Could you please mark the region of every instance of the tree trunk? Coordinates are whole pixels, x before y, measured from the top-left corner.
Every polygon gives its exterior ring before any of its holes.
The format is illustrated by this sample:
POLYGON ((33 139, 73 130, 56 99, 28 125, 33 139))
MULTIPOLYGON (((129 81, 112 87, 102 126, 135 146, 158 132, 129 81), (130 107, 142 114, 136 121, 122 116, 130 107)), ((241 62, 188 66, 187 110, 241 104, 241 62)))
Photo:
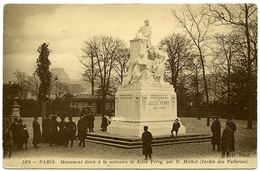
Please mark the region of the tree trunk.
POLYGON ((195 86, 196 90, 196 101, 197 115, 199 121, 201 118, 201 111, 200 113, 201 109, 200 102, 199 92, 199 88, 198 85, 199 87, 198 78, 198 72, 196 69, 195 74, 195 84, 196 88, 195 86))
POLYGON ((46 103, 48 103, 44 100, 43 99, 41 103, 42 113, 42 124, 43 122, 46 117, 46 103))
POLYGON ((252 129, 253 128, 252 121, 252 91, 251 74, 251 65, 250 50, 251 52, 250 43, 249 33, 248 16, 248 8, 246 3, 245 5, 245 18, 246 22, 245 26, 246 30, 247 48, 247 95, 248 103, 247 107, 248 115, 248 120, 247 127, 248 129, 252 129))
POLYGON ((94 94, 94 81, 92 81, 91 84, 91 92, 93 96, 94 94))
POLYGON ((206 78, 205 69, 203 57, 201 50, 202 49, 199 49, 201 62, 202 66, 203 76, 204 85, 206 97, 206 105, 207 121, 207 126, 210 126, 210 120, 209 115, 210 117, 209 106, 209 100, 208 91, 206 78))
POLYGON ((228 58, 228 77, 227 75, 228 79, 228 83, 227 81, 228 86, 228 90, 227 105, 227 118, 231 118, 230 109, 230 90, 231 92, 230 87, 230 83, 231 85, 230 80, 230 69, 231 71, 230 64, 231 66, 230 61, 228 58))

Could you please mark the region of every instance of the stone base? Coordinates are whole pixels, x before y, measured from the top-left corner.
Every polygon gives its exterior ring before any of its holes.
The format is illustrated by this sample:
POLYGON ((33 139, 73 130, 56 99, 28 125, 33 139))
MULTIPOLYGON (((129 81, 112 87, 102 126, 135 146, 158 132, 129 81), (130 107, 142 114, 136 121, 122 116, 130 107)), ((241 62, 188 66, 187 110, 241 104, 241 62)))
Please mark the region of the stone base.
MULTIPOLYGON (((107 132, 110 134, 125 137, 137 137, 141 138, 144 131, 143 128, 144 126, 148 126, 148 131, 150 131, 154 137, 170 136, 171 134, 172 125, 174 121, 175 120, 171 121, 161 121, 153 122, 134 122, 116 121, 112 121, 111 126, 110 124, 107 128, 107 132)), ((180 122, 181 126, 178 133, 179 134, 185 134, 186 129, 180 122)))
MULTIPOLYGON (((147 84, 143 82, 139 82, 138 84, 119 86, 116 94, 115 101, 115 118, 113 118, 112 122, 107 129, 109 134, 114 135, 132 137, 141 137, 143 132, 144 132, 143 127, 148 125, 148 129, 154 137, 170 136, 173 123, 177 117, 177 98, 173 88, 170 84, 162 82, 163 83, 157 83, 147 84)), ((180 128, 179 134, 185 134, 185 127, 180 128)))

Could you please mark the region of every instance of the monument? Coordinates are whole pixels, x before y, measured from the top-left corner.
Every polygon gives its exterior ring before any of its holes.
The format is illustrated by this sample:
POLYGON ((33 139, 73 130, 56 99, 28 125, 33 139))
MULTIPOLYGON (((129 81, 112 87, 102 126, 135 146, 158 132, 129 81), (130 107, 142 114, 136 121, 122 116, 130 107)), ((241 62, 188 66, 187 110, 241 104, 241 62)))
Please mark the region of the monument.
MULTIPOLYGON (((145 20, 145 25, 138 30, 135 39, 130 41, 130 54, 128 74, 124 77, 124 81, 123 85, 118 87, 115 97, 115 118, 113 118, 111 125, 108 126, 107 131, 110 134, 121 136, 136 137, 141 137, 143 132, 143 127, 147 125, 154 136, 170 136, 173 123, 177 117, 177 98, 173 86, 163 81, 164 68, 164 64, 168 58, 167 51, 167 46, 163 46, 161 50, 157 50, 157 48, 151 46, 151 28, 148 20, 145 20), (142 36, 138 36, 140 32, 142 32, 142 36)), ((181 124, 178 134, 185 134, 185 127, 181 124)))

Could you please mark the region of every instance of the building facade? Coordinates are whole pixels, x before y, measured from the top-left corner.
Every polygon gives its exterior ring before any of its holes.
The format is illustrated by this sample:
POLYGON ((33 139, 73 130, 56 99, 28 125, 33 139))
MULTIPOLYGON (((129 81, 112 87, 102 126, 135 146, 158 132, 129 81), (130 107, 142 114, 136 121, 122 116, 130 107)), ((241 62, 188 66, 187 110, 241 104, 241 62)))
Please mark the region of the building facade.
POLYGON ((80 94, 76 96, 71 98, 70 107, 73 108, 79 109, 81 111, 83 107, 88 108, 86 107, 90 108, 94 115, 95 114, 102 114, 102 111, 104 110, 109 111, 107 110, 112 110, 112 112, 115 108, 115 98, 112 96, 107 96, 105 105, 105 109, 103 109, 102 103, 102 98, 100 95, 84 94, 80 94))

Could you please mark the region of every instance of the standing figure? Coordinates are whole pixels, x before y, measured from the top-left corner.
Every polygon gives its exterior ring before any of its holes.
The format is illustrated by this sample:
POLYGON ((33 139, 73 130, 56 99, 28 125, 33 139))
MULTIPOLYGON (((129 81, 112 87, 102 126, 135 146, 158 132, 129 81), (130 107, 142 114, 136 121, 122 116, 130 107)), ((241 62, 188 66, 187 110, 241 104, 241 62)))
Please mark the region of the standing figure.
POLYGON ((18 137, 19 134, 18 133, 19 126, 18 123, 18 118, 14 118, 14 122, 10 125, 10 129, 12 133, 13 146, 14 145, 16 145, 17 147, 17 142, 19 138, 18 137))
POLYGON ((234 138, 233 134, 233 130, 228 126, 228 123, 226 123, 226 126, 224 130, 223 129, 222 138, 222 157, 229 157, 229 153, 233 151, 233 145, 234 141, 233 136, 234 138))
POLYGON ((48 143, 50 143, 50 133, 51 121, 48 115, 47 115, 42 124, 42 132, 43 142, 48 143))
POLYGON ((80 141, 79 145, 80 147, 82 143, 84 148, 85 146, 85 141, 87 130, 87 123, 85 118, 83 117, 85 116, 81 116, 79 120, 77 125, 78 133, 78 138, 80 141))
POLYGON ((24 136, 23 121, 24 120, 20 119, 18 121, 18 134, 17 147, 18 151, 19 150, 23 149, 23 145, 25 142, 24 136))
POLYGON ((88 116, 88 126, 89 132, 94 132, 93 127, 94 129, 94 124, 95 118, 93 114, 92 113, 91 111, 88 116))
POLYGON ((75 133, 76 135, 76 123, 72 121, 72 117, 69 117, 69 122, 67 122, 67 137, 66 146, 68 146, 68 142, 71 141, 71 149, 73 145, 73 141, 74 141, 76 137, 75 133))
POLYGON ((153 27, 149 26, 149 20, 147 19, 144 21, 145 25, 143 26, 141 26, 139 30, 137 30, 136 34, 136 38, 140 38, 139 35, 140 32, 142 32, 142 37, 147 39, 148 40, 144 42, 145 46, 145 48, 151 48, 151 40, 152 28, 153 27))
POLYGON ((27 144, 28 144, 29 134, 28 129, 26 123, 24 126, 23 124, 22 138, 23 140, 22 141, 25 146, 25 149, 28 149, 27 144))
POLYGON ((101 126, 101 131, 104 132, 107 130, 108 122, 107 116, 103 115, 102 117, 101 126))
POLYGON ((212 137, 212 141, 211 143, 213 146, 213 151, 215 151, 215 145, 217 145, 218 152, 219 150, 220 152, 221 136, 221 124, 219 120, 219 117, 216 117, 216 118, 213 122, 211 126, 211 132, 213 133, 212 137))
POLYGON ((32 143, 34 144, 34 148, 39 148, 39 146, 37 144, 42 142, 41 132, 40 128, 40 124, 38 122, 38 117, 36 116, 34 117, 33 126, 33 141, 32 143))
POLYGON ((171 132, 172 135, 170 136, 174 137, 173 132, 177 133, 176 134, 176 138, 177 137, 178 131, 180 127, 179 119, 177 118, 176 118, 174 123, 173 124, 171 132))
POLYGON ((65 120, 65 117, 61 116, 61 118, 60 116, 61 120, 58 124, 59 130, 59 135, 60 141, 58 142, 62 145, 66 145, 67 139, 66 141, 67 123, 63 120, 65 120))
POLYGON ((57 118, 56 116, 52 116, 51 118, 50 131, 50 145, 51 147, 54 143, 55 144, 57 145, 59 140, 58 137, 58 121, 56 120, 57 118))
MULTIPOLYGON (((83 116, 83 119, 87 120, 86 121, 86 126, 88 129, 88 114, 90 110, 87 106, 87 108, 83 107, 81 112, 80 116, 83 116)), ((88 130, 87 131, 88 133, 88 130)))
POLYGON ((163 45, 161 51, 157 51, 157 55, 155 59, 154 60, 153 65, 153 69, 155 74, 156 82, 161 82, 163 81, 164 73, 164 66, 167 59, 169 59, 168 55, 167 54, 167 46, 165 45, 163 45))
POLYGON ((232 120, 231 118, 229 119, 228 120, 227 124, 229 127, 230 128, 233 130, 233 140, 232 147, 232 151, 235 151, 235 135, 234 134, 236 130, 237 130, 236 125, 232 120))
POLYGON ((142 135, 143 147, 143 155, 145 155, 145 160, 149 159, 148 158, 148 155, 150 160, 151 160, 152 149, 151 142, 153 138, 151 133, 148 130, 148 126, 144 126, 144 131, 142 135))

